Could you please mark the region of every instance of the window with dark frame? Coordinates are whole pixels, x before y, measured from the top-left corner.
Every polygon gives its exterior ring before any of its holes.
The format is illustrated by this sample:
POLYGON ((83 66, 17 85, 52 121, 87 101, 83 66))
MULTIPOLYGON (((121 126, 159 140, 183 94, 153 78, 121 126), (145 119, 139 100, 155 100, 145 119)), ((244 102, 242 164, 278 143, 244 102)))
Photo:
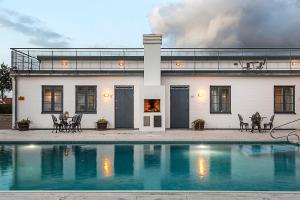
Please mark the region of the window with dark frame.
POLYGON ((295 113, 295 87, 293 86, 274 86, 274 113, 295 113))
POLYGON ((76 113, 96 113, 96 105, 97 91, 97 86, 76 86, 76 113))
POLYGON ((231 112, 231 86, 211 86, 210 89, 210 113, 217 113, 230 114, 231 112))
POLYGON ((42 86, 42 113, 62 113, 63 111, 63 86, 42 86))

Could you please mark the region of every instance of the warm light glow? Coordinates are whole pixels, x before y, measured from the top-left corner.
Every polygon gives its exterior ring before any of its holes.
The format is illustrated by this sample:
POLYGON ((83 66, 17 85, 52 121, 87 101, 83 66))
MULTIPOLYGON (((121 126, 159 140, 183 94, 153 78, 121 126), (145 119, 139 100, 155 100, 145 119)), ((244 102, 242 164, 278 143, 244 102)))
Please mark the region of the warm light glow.
POLYGON ((69 63, 68 60, 63 60, 62 63, 63 67, 68 67, 69 63))
POLYGON ((198 157, 197 166, 197 172, 199 177, 201 178, 205 178, 208 174, 208 166, 207 161, 204 157, 200 156, 198 157))
POLYGON ((32 144, 25 146, 25 147, 29 149, 33 149, 37 147, 37 145, 32 144))
POLYGON ((296 66, 296 62, 292 62, 293 67, 295 64, 296 66))
POLYGON ((200 144, 202 145, 197 145, 197 148, 202 149, 208 149, 210 147, 208 145, 204 145, 200 144))
POLYGON ((175 65, 176 65, 177 68, 180 68, 182 64, 181 63, 180 61, 176 61, 175 65))
POLYGON ((104 93, 103 97, 104 96, 106 98, 108 98, 110 96, 109 93, 104 93))
POLYGON ((103 176, 108 177, 112 176, 112 167, 111 160, 107 158, 104 158, 103 162, 102 169, 103 176))
POLYGON ((118 66, 119 64, 120 68, 123 68, 125 64, 125 63, 122 59, 120 62, 119 60, 118 66))

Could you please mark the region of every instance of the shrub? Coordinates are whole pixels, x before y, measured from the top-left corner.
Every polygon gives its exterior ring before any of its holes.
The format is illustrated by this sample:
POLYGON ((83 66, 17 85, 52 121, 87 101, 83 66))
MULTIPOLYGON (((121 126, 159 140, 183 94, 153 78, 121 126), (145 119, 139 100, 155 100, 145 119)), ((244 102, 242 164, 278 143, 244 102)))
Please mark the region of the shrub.
POLYGON ((22 119, 22 120, 17 122, 18 124, 23 125, 27 125, 28 123, 28 126, 31 122, 28 118, 26 119, 22 119))
POLYGON ((100 119, 95 123, 100 124, 107 124, 108 122, 106 119, 102 118, 100 119))

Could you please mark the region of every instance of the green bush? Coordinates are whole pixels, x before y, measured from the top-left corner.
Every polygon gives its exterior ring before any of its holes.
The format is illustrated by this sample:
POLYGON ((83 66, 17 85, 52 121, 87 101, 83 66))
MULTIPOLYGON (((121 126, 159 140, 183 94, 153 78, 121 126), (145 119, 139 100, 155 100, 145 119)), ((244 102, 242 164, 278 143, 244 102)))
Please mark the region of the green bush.
POLYGON ((0 104, 0 114, 12 114, 12 105, 10 104, 0 104))

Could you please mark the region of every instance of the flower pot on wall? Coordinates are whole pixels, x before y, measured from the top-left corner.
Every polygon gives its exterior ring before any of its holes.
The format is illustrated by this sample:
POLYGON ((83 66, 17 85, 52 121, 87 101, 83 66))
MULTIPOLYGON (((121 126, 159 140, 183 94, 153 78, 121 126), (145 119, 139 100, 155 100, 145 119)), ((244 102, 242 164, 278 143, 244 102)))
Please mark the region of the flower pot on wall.
POLYGON ((197 119, 192 122, 192 127, 193 125, 194 130, 204 130, 205 121, 202 119, 197 119))
POLYGON ((97 130, 106 130, 107 128, 107 123, 97 123, 97 130))
POLYGON ((28 118, 26 119, 22 119, 21 121, 17 122, 19 132, 20 131, 25 131, 29 130, 29 126, 31 122, 28 118))
POLYGON ((19 123, 18 124, 18 130, 21 131, 28 131, 29 129, 29 124, 19 123))

